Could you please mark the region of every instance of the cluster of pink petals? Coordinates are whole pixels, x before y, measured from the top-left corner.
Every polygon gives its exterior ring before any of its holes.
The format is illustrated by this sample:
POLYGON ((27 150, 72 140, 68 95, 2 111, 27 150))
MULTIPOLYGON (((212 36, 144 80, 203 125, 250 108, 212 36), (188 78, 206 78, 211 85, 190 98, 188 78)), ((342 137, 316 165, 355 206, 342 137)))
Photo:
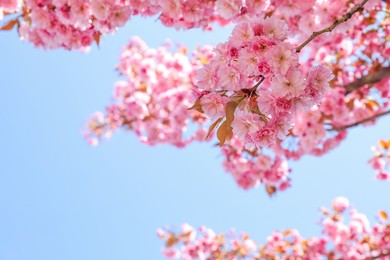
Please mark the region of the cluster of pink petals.
POLYGON ((0 0, 0 20, 2 20, 6 14, 11 14, 13 13, 18 12, 21 10, 23 1, 21 0, 0 0))
POLYGON ((376 173, 376 178, 379 180, 386 181, 390 181, 390 173, 388 169, 388 165, 390 162, 390 140, 384 141, 386 140, 381 140, 378 144, 378 145, 371 147, 374 152, 374 153, 373 157, 369 160, 369 163, 373 169, 376 173))
POLYGON ((230 101, 235 101, 238 105, 232 125, 234 134, 248 147, 268 147, 285 138, 292 126, 293 116, 299 111, 304 111, 321 101, 329 86, 329 82, 333 77, 331 71, 323 66, 314 67, 306 74, 301 71, 295 47, 286 41, 287 35, 287 24, 278 18, 273 17, 263 20, 257 19, 251 22, 239 22, 233 30, 229 40, 225 43, 217 45, 214 58, 197 73, 198 87, 210 93, 201 96, 201 104, 204 111, 210 118, 223 117, 226 104, 230 101))
POLYGON ((367 217, 350 206, 348 199, 344 197, 336 197, 332 203, 333 211, 323 208, 321 221, 322 235, 318 237, 313 237, 306 239, 301 236, 297 230, 274 231, 272 235, 268 236, 264 244, 259 244, 254 241, 246 234, 217 234, 209 228, 201 227, 198 235, 195 229, 187 224, 183 225, 180 231, 174 232, 168 229, 164 230, 160 229, 156 232, 160 238, 166 242, 162 252, 167 259, 183 259, 187 260, 202 259, 299 259, 307 260, 324 259, 343 259, 348 260, 371 259, 390 259, 390 224, 387 215, 384 211, 379 211, 378 220, 375 224, 371 225, 367 217))
POLYGON ((165 240, 167 246, 162 249, 163 256, 169 259, 181 259, 185 260, 204 259, 234 259, 234 253, 225 253, 221 248, 229 248, 229 250, 239 252, 242 257, 252 255, 257 250, 257 244, 246 235, 240 235, 233 233, 226 235, 232 240, 228 241, 225 241, 225 235, 221 234, 217 234, 211 229, 204 226, 201 227, 197 230, 188 224, 183 224, 177 235, 169 230, 159 229, 157 231, 157 236, 161 239, 165 240), (177 247, 180 242, 182 245, 179 250, 177 247))
MULTIPOLYGON (((208 30, 214 22, 224 25, 232 21, 237 22, 255 18, 261 18, 270 13, 289 22, 291 32, 298 35, 298 39, 301 40, 308 36, 312 31, 317 30, 326 25, 332 24, 335 18, 342 15, 350 8, 357 4, 357 0, 353 1, 319 0, 300 1, 282 0, 218 0, 214 1, 202 0, 159 0, 155 1, 147 0, 128 0, 124 1, 94 0, 83 1, 79 0, 29 0, 25 1, 17 0, 0 1, 0 21, 5 14, 19 12, 21 20, 21 26, 19 30, 21 38, 27 40, 37 46, 49 49, 54 48, 77 49, 84 49, 88 47, 102 35, 114 32, 117 28, 122 26, 135 15, 148 16, 156 16, 165 26, 180 29, 202 28, 208 30)), ((352 21, 336 29, 336 33, 345 31, 353 26, 352 21)), ((365 5, 370 9, 381 4, 381 0, 371 0, 365 5)))
POLYGON ((32 43, 36 46, 48 49, 58 48, 73 49, 84 49, 88 47, 95 41, 99 41, 100 35, 113 32, 119 27, 123 26, 130 18, 133 11, 130 5, 129 1, 118 1, 96 0, 91 1, 73 0, 30 0, 26 2, 25 13, 22 14, 23 20, 19 29, 20 37, 32 43))
MULTIPOLYGON (((344 34, 349 36, 343 40, 336 33, 334 42, 323 39, 326 45, 316 52, 307 46, 313 57, 299 61, 293 45, 287 42, 287 28, 285 22, 273 17, 255 21, 239 20, 228 42, 217 45, 213 52, 210 47, 198 49, 191 61, 185 54, 183 47, 174 53, 169 53, 167 45, 153 50, 139 40, 133 40, 122 54, 119 70, 127 79, 117 83, 115 89, 116 104, 107 107, 106 114, 96 113, 88 123, 86 136, 90 143, 96 144, 100 138, 110 136, 112 130, 122 127, 137 134, 144 143, 151 144, 168 143, 182 147, 194 140, 205 141, 206 131, 203 127, 206 114, 212 121, 225 120, 227 105, 235 102, 234 118, 231 123, 233 138, 222 146, 224 168, 242 188, 247 189, 264 184, 269 194, 290 187, 289 171, 287 164, 288 159, 296 160, 307 154, 321 156, 336 147, 345 139, 349 126, 362 121, 363 126, 373 124, 375 120, 363 121, 386 110, 389 105, 390 81, 386 77, 372 85, 364 84, 351 93, 347 92, 345 86, 390 64, 376 53, 389 46, 382 36, 390 26, 369 23, 367 19, 360 22, 377 30, 362 37, 363 43, 373 37, 374 44, 367 46, 374 53, 366 65, 346 69, 348 58, 361 65, 364 58, 358 55, 362 46, 357 43, 352 44, 348 37, 352 37, 360 30, 362 25, 358 23, 344 34), (188 129, 199 128, 190 134, 184 133, 188 129), (254 90, 253 86, 259 81, 263 82, 254 90), (198 103, 194 102, 193 93, 198 97, 198 103), (331 70, 324 66, 316 66, 324 62, 331 70), (195 103, 193 111, 186 110, 195 103), (334 47, 339 53, 331 51, 334 47)), ((385 179, 389 176, 386 171, 381 171, 377 178, 385 179)), ((376 165, 383 165, 382 159, 375 158, 376 165)), ((369 10, 361 16, 379 11, 369 10)))
POLYGON ((288 167, 287 161, 283 160, 279 155, 272 156, 264 154, 257 154, 245 149, 243 143, 238 138, 234 138, 221 148, 222 153, 224 157, 222 164, 226 172, 232 175, 232 176, 239 186, 244 189, 249 189, 257 186, 260 184, 264 184, 270 196, 271 195, 278 190, 281 191, 290 187, 290 180, 289 176, 290 170, 288 167))
POLYGON ((186 49, 181 46, 177 52, 169 52, 169 43, 156 49, 150 48, 139 38, 133 38, 121 54, 118 70, 125 79, 116 83, 114 90, 114 95, 116 103, 106 108, 106 116, 99 112, 91 116, 84 133, 89 143, 96 144, 100 138, 110 136, 111 131, 121 127, 125 127, 132 130, 144 143, 151 145, 166 143, 182 147, 195 140, 204 141, 207 133, 203 125, 206 121, 205 115, 195 110, 187 110, 194 101, 194 96, 192 78, 196 69, 207 59, 211 58, 212 54, 210 47, 206 46, 195 50, 192 61, 185 55, 186 49), (190 122, 193 130, 191 134, 186 132, 190 122))
MULTIPOLYGON (((212 22, 218 22, 223 25, 229 22, 231 18, 240 14, 241 4, 237 6, 230 1, 222 0, 213 1, 201 0, 167 0, 147 1, 129 0, 123 1, 117 0, 113 1, 107 0, 26 0, 22 11, 22 0, 7 1, 0 1, 0 20, 3 19, 4 13, 20 12, 20 26, 19 31, 21 38, 30 42, 36 46, 48 49, 56 48, 75 49, 84 49, 90 46, 94 41, 98 42, 101 35, 114 32, 117 28, 121 27, 135 15, 148 16, 156 16, 166 26, 181 29, 201 28, 210 30, 212 22)), ((265 3, 262 8, 268 7, 268 3, 265 3)), ((250 6, 252 1, 247 1, 250 6)))

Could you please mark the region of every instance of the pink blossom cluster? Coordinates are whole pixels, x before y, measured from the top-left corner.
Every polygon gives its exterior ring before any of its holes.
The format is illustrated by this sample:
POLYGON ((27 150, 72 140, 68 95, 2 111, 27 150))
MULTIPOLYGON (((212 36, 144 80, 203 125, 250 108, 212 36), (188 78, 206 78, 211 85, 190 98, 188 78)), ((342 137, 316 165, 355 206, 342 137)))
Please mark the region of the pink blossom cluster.
POLYGON ((390 140, 380 140, 378 144, 377 145, 372 147, 372 149, 374 153, 373 157, 369 160, 369 163, 373 169, 376 173, 376 177, 378 180, 389 181, 390 181, 390 173, 387 168, 388 168, 388 164, 390 163, 390 140))
POLYGON ((281 156, 277 154, 273 156, 245 149, 243 143, 238 138, 234 138, 220 148, 224 157, 222 164, 226 172, 232 175, 232 176, 239 186, 244 189, 249 189, 257 186, 260 184, 264 184, 267 192, 270 195, 277 191, 282 191, 290 187, 290 180, 289 176, 290 170, 287 163, 281 156))
POLYGON ((17 12, 18 12, 21 10, 23 1, 21 0, 0 0, 0 19, 1 21, 4 17, 4 15, 11 14, 17 12))
MULTIPOLYGON (((303 1, 285 0, 279 1, 272 1, 272 9, 273 14, 285 20, 289 24, 289 28, 295 35, 297 41, 305 41, 313 32, 321 30, 325 27, 332 24, 355 6, 363 1, 355 0, 348 1, 330 0, 307 0, 303 1)), ((336 42, 334 37, 345 37, 353 27, 359 25, 359 16, 356 15, 351 17, 348 21, 338 26, 330 33, 332 37, 326 36, 316 38, 310 45, 314 47, 313 50, 317 50, 318 48, 323 46, 325 42, 331 41, 336 42)), ((373 10, 381 7, 387 1, 379 0, 369 0, 364 5, 364 10, 373 10)))
MULTIPOLYGON (((381 60, 376 53, 388 45, 382 34, 389 26, 387 19, 380 23, 364 18, 377 15, 379 10, 367 10, 360 15, 361 23, 378 31, 372 35, 376 47, 370 47, 374 53, 367 65, 362 65, 365 58, 358 53, 363 44, 341 40, 336 33, 334 42, 323 40, 327 55, 322 55, 309 49, 314 56, 299 61, 294 46, 286 41, 287 29, 285 23, 274 17, 255 21, 239 20, 227 43, 220 44, 212 51, 210 47, 201 48, 195 52, 194 58, 190 60, 184 55, 186 49, 182 47, 173 54, 167 54, 167 45, 156 50, 148 48, 144 43, 133 41, 122 55, 119 70, 128 79, 117 83, 115 90, 116 104, 109 106, 105 116, 101 113, 93 115, 87 127, 86 137, 92 143, 96 144, 99 138, 110 136, 112 130, 121 127, 133 131, 147 144, 169 143, 182 147, 194 140, 205 141, 206 133, 203 127, 206 115, 213 120, 208 133, 209 139, 215 131, 222 147, 224 168, 242 188, 247 189, 263 184, 270 195, 279 190, 283 190, 290 186, 288 159, 297 160, 307 154, 321 156, 337 146, 347 136, 347 130, 356 125, 370 125, 388 108, 390 83, 388 79, 390 73, 388 61, 381 60), (193 108, 191 113, 178 103, 182 97, 170 93, 185 93, 184 106, 193 108), (180 109, 176 112, 170 107, 161 114, 161 105, 176 104, 180 109), (178 67, 168 62, 173 56, 180 61, 178 67), (186 129, 200 128, 193 135, 185 133, 186 129), (284 84, 295 86, 301 92, 282 87, 284 84), (353 69, 346 67, 348 59, 356 63, 353 69), (166 86, 162 100, 160 86, 166 86), (194 90, 197 100, 193 100, 190 88, 194 90), (323 66, 317 66, 319 62, 327 65, 331 70, 323 66), (336 48, 339 54, 332 52, 330 48, 336 48), (304 84, 298 86, 296 82, 304 84)), ((355 24, 345 35, 352 38, 362 24, 355 24)), ((382 3, 384 9, 388 8, 389 3, 382 3)), ((361 35, 364 41, 368 41, 365 35, 361 35)))
POLYGON ((51 1, 43 0, 30 0, 26 2, 26 11, 22 14, 23 20, 19 29, 20 37, 32 43, 37 47, 42 47, 48 49, 58 48, 73 49, 84 49, 88 47, 95 41, 99 42, 99 38, 102 33, 113 32, 118 27, 123 26, 130 17, 131 13, 131 9, 128 4, 122 4, 125 2, 119 1, 98 1, 62 0, 51 1))
MULTIPOLYGON (((390 43, 386 37, 390 34, 390 19, 385 15, 390 6, 389 1, 369 1, 364 5, 364 9, 360 14, 356 14, 346 23, 339 25, 335 30, 326 35, 318 37, 309 44, 305 49, 308 59, 302 65, 307 69, 318 63, 326 64, 332 68, 332 72, 336 77, 332 85, 346 89, 345 94, 359 90, 352 98, 358 98, 364 96, 372 96, 373 92, 368 90, 372 88, 379 90, 383 97, 388 97, 389 89, 389 81, 386 80, 387 74, 383 74, 374 81, 363 81, 359 82, 358 80, 372 74, 372 79, 377 74, 389 67, 390 49, 390 43), (348 24, 348 30, 342 27, 348 24), (337 28, 344 29, 337 32, 337 28)), ((325 8, 330 9, 336 8, 337 4, 325 8)))
POLYGON ((329 82, 333 77, 329 69, 321 65, 314 67, 305 75, 300 69, 298 58, 294 45, 286 42, 287 34, 287 25, 281 20, 273 17, 263 20, 258 20, 251 22, 242 22, 237 24, 227 42, 216 46, 215 57, 198 72, 198 87, 210 92, 201 97, 200 103, 205 114, 212 118, 223 118, 226 114, 226 123, 229 116, 234 117, 231 126, 235 135, 248 147, 268 147, 285 138, 292 126, 292 118, 299 111, 304 111, 321 101, 329 86, 329 82), (233 116, 228 114, 227 104, 234 102, 236 107, 233 116))
POLYGON ((217 234, 211 229, 204 226, 201 227, 197 230, 188 224, 184 224, 180 227, 180 231, 176 234, 169 230, 159 229, 157 231, 158 238, 165 240, 165 247, 161 250, 164 256, 169 259, 181 259, 185 260, 198 259, 236 259, 236 254, 242 257, 249 256, 256 252, 257 246, 255 242, 246 235, 239 235, 232 232, 227 235, 221 234, 217 234), (226 236, 227 237, 231 238, 231 241, 225 241, 226 236), (182 244, 182 248, 178 249, 179 244, 182 244))
POLYGON ((114 97, 117 102, 107 107, 105 116, 99 112, 92 115, 86 126, 85 136, 90 143, 96 144, 100 138, 110 136, 111 131, 121 127, 131 130, 145 143, 151 145, 166 143, 182 147, 195 140, 204 141, 207 133, 203 126, 207 119, 203 114, 195 110, 188 110, 194 99, 193 85, 192 80, 195 70, 212 57, 211 47, 205 46, 192 53, 194 58, 190 61, 185 54, 187 50, 181 45, 177 51, 170 52, 169 43, 156 49, 150 48, 139 38, 133 38, 121 54, 118 70, 125 79, 116 83, 114 90, 114 97), (189 126, 193 130, 191 134, 186 132, 189 126))
MULTIPOLYGON (((209 30, 213 22, 218 22, 223 25, 228 23, 230 18, 240 13, 241 5, 225 0, 210 1, 180 0, 168 0, 148 1, 128 0, 124 1, 94 0, 83 1, 79 0, 26 0, 22 9, 22 0, 0 1, 0 21, 5 13, 19 12, 19 31, 21 38, 30 42, 36 46, 48 49, 56 48, 75 49, 86 49, 95 41, 99 43, 100 36, 114 31, 125 24, 133 15, 152 16, 158 15, 158 19, 166 26, 181 29, 201 28, 209 30)), ((248 0, 248 6, 258 6, 248 0)), ((265 2, 264 8, 268 6, 265 2)))
MULTIPOLYGON (((357 1, 314 0, 306 1, 278 0, 217 0, 213 1, 201 0, 164 0, 150 1, 128 0, 124 1, 94 0, 83 1, 77 0, 28 0, 24 2, 20 0, 0 1, 0 20, 4 14, 19 12, 20 26, 19 31, 21 38, 29 41, 36 46, 47 48, 84 49, 90 46, 93 41, 99 42, 100 36, 114 31, 123 25, 135 15, 148 16, 156 16, 165 26, 180 29, 202 28, 210 31, 212 23, 217 22, 222 25, 232 22, 238 22, 256 18, 262 18, 271 14, 283 19, 289 23, 291 32, 297 35, 296 39, 301 40, 310 35, 312 31, 333 23, 335 18, 344 13, 359 2, 357 1)), ((381 0, 370 0, 366 5, 370 10, 381 5, 381 0)), ((343 32, 352 27, 354 23, 352 21, 336 29, 343 32)))
POLYGON ((167 259, 183 259, 187 260, 196 259, 283 259, 287 260, 300 259, 304 260, 327 259, 342 259, 349 260, 372 259, 390 259, 390 223, 386 212, 380 210, 377 222, 371 225, 367 217, 351 206, 348 199, 344 197, 336 197, 332 203, 332 210, 321 208, 321 216, 322 235, 306 239, 301 236, 297 230, 274 231, 266 240, 264 244, 259 244, 252 240, 248 234, 217 234, 209 228, 201 227, 198 234, 194 228, 187 224, 183 225, 178 232, 174 232, 169 229, 158 229, 157 236, 166 242, 162 252, 167 259))
MULTIPOLYGON (((276 148, 277 153, 283 153, 287 158, 298 159, 305 154, 310 154, 320 156, 337 147, 340 142, 345 139, 349 128, 359 125, 368 126, 374 124, 376 117, 387 110, 389 105, 387 98, 377 97, 369 95, 361 95, 361 93, 354 92, 347 95, 344 88, 340 87, 335 87, 327 92, 320 106, 314 106, 307 112, 301 112, 296 115, 294 119, 294 126, 292 130, 292 135, 287 138, 288 139, 276 148), (292 141, 294 145, 288 145, 292 141), (284 146, 290 149, 282 148, 284 146)), ((390 83, 386 84, 390 87, 390 83)))

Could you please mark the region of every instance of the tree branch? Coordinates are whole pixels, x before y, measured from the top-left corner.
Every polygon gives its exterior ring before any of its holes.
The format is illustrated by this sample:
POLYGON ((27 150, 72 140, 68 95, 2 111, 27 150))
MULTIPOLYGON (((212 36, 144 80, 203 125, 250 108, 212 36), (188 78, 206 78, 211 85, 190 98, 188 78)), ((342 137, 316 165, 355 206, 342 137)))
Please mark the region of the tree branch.
POLYGON ((390 250, 384 250, 382 253, 376 256, 373 256, 369 259, 378 259, 383 258, 390 255, 390 250))
POLYGON ((358 89, 366 84, 373 84, 378 82, 387 77, 390 77, 390 66, 386 67, 383 67, 378 70, 360 78, 355 81, 350 83, 345 86, 346 92, 346 94, 348 94, 357 89, 358 89))
POLYGON ((353 14, 361 10, 363 10, 363 6, 365 5, 368 0, 363 0, 361 3, 356 6, 351 10, 339 19, 338 19, 331 25, 319 31, 313 32, 311 36, 304 42, 299 46, 297 47, 296 52, 299 53, 304 47, 318 36, 322 34, 327 32, 331 32, 335 27, 345 22, 351 18, 353 14))
POLYGON ((377 114, 373 115, 369 117, 356 122, 348 125, 330 128, 329 131, 340 131, 357 126, 364 123, 368 122, 385 115, 390 114, 390 110, 377 114))

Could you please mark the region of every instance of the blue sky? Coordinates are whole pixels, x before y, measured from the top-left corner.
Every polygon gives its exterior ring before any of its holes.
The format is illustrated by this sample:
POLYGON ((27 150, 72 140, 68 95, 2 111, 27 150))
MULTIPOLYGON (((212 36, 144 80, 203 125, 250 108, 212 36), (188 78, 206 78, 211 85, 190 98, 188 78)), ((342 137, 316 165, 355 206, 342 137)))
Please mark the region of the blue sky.
POLYGON ((390 138, 389 129, 390 117, 381 119, 375 127, 353 129, 348 138, 339 148, 320 158, 309 157, 292 164, 293 188, 270 199, 261 188, 245 192, 238 188, 231 177, 223 171, 218 150, 209 144, 194 144, 182 150, 168 146, 149 147, 142 144, 130 133, 119 131, 111 139, 95 148, 91 147, 83 140, 80 131, 87 117, 111 102, 112 88, 119 75, 114 69, 121 49, 133 35, 138 35, 155 48, 167 38, 187 44, 191 50, 198 44, 223 42, 229 33, 228 29, 207 33, 196 31, 179 32, 163 27, 152 19, 146 20, 135 18, 114 36, 104 36, 100 49, 94 47, 89 54, 59 50, 47 51, 33 48, 29 43, 19 41, 16 32, 0 33, 0 117, 0 260, 105 260, 162 259, 160 252, 162 244, 156 237, 155 230, 160 227, 189 223, 195 226, 206 225, 220 232, 228 232, 230 228, 251 233, 256 240, 261 241, 275 229, 298 228, 304 236, 319 235, 318 208, 323 205, 327 206, 335 196, 346 195, 358 209, 373 218, 380 209, 390 210, 390 184, 376 181, 367 161, 371 156, 370 146, 376 144, 379 138, 390 138))

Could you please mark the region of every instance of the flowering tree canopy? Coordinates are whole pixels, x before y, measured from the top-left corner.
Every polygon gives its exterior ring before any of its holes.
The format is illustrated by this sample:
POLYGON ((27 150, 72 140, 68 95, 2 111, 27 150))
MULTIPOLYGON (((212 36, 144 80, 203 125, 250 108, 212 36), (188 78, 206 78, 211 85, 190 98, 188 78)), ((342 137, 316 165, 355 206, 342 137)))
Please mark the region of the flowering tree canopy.
MULTIPOLYGON (((385 0, 310 0, 304 1, 282 0, 159 0, 155 1, 139 0, 0 0, 0 19, 3 23, 0 29, 5 31, 17 28, 20 38, 38 47, 48 49, 86 50, 107 33, 113 33, 135 15, 154 16, 165 26, 186 30, 194 28, 212 30, 215 25, 235 25, 229 38, 215 46, 202 46, 190 52, 183 44, 175 46, 168 42, 155 49, 149 47, 141 38, 133 37, 120 55, 118 70, 122 78, 114 87, 115 102, 107 107, 104 113, 98 111, 90 117, 82 134, 94 146, 103 138, 109 137, 114 130, 120 128, 133 132, 144 143, 149 145, 168 144, 181 148, 193 142, 216 141, 223 157, 223 167, 234 179, 240 188, 247 189, 262 186, 270 196, 291 186, 289 160, 298 160, 305 155, 322 156, 336 147, 346 138, 349 130, 358 125, 373 125, 378 118, 390 113, 390 2, 385 0)), ((159 236, 167 242, 163 253, 168 257, 176 257, 180 254, 183 259, 237 259, 248 257, 255 259, 314 259, 326 256, 330 259, 386 258, 390 249, 390 236, 386 213, 381 211, 379 222, 371 230, 364 215, 349 207, 347 199, 338 197, 333 204, 334 213, 324 210, 323 228, 325 237, 304 239, 294 230, 273 234, 261 248, 246 235, 233 235, 229 241, 206 228, 202 228, 200 237, 196 238, 194 229, 187 224, 177 233, 159 230, 159 236), (348 207, 350 211, 350 224, 342 223, 341 216, 348 207), (184 245, 179 249, 173 247, 180 244, 184 245), (329 250, 328 242, 334 248, 329 250)), ((381 139, 369 163, 375 171, 377 179, 390 181, 388 170, 390 142, 381 139)))

